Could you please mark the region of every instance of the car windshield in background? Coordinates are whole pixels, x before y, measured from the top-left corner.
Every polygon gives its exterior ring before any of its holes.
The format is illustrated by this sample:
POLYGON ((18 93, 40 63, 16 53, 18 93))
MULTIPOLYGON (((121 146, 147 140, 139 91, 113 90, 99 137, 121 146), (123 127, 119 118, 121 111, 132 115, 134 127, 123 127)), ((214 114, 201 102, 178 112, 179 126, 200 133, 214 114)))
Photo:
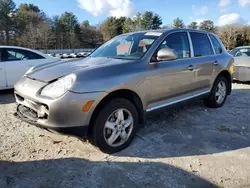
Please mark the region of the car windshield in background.
POLYGON ((152 45, 158 38, 162 33, 158 32, 148 32, 144 33, 137 33, 118 36, 104 44, 91 54, 91 57, 106 57, 110 58, 127 59, 139 59, 143 57, 145 55, 152 45))
POLYGON ((237 49, 233 49, 230 53, 231 54, 235 57, 246 56, 246 57, 250 57, 250 48, 235 48, 237 49))

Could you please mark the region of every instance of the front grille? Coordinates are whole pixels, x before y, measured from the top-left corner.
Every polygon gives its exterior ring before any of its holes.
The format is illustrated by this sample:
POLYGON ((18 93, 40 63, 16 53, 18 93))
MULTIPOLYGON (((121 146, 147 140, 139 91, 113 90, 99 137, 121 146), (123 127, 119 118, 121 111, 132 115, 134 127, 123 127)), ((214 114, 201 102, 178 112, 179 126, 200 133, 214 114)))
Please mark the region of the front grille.
POLYGON ((37 112, 36 112, 33 110, 23 105, 18 105, 17 109, 20 114, 21 112, 22 117, 27 118, 33 121, 37 121, 38 120, 38 116, 37 112))
POLYGON ((33 120, 42 119, 47 119, 49 114, 49 109, 48 105, 32 101, 32 100, 27 99, 16 93, 15 94, 18 105, 18 112, 19 110, 21 114, 22 112, 22 116, 24 116, 33 120))

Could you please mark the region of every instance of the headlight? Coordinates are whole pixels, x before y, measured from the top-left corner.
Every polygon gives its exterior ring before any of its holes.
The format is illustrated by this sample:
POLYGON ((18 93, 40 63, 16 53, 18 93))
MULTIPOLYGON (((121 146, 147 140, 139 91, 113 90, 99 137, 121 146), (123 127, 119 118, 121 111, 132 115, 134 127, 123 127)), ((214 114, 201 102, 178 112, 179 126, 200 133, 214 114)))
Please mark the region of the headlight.
POLYGON ((76 75, 74 74, 70 74, 70 75, 63 77, 52 83, 43 88, 41 92, 41 95, 47 97, 52 98, 54 99, 59 97, 66 93, 72 86, 75 82, 76 79, 76 75))

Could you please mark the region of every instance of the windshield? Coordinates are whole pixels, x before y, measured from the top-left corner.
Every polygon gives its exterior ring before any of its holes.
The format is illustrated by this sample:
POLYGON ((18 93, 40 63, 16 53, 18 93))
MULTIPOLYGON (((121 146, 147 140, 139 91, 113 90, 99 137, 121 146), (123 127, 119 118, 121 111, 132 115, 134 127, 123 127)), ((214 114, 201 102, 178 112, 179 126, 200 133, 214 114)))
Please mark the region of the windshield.
POLYGON ((145 33, 137 33, 125 35, 118 36, 104 44, 91 54, 91 57, 107 57, 111 58, 128 59, 139 59, 143 57, 147 52, 155 41, 162 33, 158 32, 149 32, 145 33))
POLYGON ((235 57, 246 56, 250 56, 250 48, 235 48, 237 49, 233 49, 230 53, 231 54, 235 57))

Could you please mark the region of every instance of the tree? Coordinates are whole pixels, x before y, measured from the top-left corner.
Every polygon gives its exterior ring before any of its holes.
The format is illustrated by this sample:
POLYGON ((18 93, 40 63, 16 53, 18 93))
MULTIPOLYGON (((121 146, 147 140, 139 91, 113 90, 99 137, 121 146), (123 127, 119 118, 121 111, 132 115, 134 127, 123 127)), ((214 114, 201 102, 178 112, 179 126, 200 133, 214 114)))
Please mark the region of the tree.
POLYGON ((88 23, 87 25, 85 20, 80 26, 80 31, 79 40, 81 44, 82 45, 91 48, 95 48, 102 44, 103 43, 102 36, 99 29, 98 28, 94 26, 90 26, 88 23))
POLYGON ((197 30, 198 28, 198 23, 196 22, 191 22, 188 26, 189 29, 193 29, 197 30))
POLYGON ((7 44, 9 44, 10 36, 10 32, 14 30, 14 19, 15 3, 11 0, 1 0, 0 3, 0 31, 2 34, 3 38, 5 38, 5 41, 3 41, 7 44))
POLYGON ((144 30, 159 29, 162 24, 162 20, 160 16, 159 15, 154 13, 150 11, 146 11, 141 17, 141 25, 144 30))
POLYGON ((126 18, 126 19, 123 24, 123 33, 126 33, 131 32, 135 30, 134 27, 135 27, 134 22, 131 18, 126 18))
POLYGON ((179 18, 174 19, 173 24, 173 28, 184 28, 185 26, 183 20, 178 17, 179 18))
POLYGON ((201 30, 205 30, 211 32, 215 32, 215 29, 214 22, 210 20, 204 20, 204 21, 200 23, 199 29, 201 30))
POLYGON ((250 26, 234 26, 237 28, 238 34, 237 32, 237 37, 236 46, 242 46, 249 45, 250 43, 250 26))
POLYGON ((134 31, 149 30, 155 29, 159 29, 162 24, 162 20, 160 16, 159 15, 154 13, 150 11, 146 11, 144 14, 138 13, 135 17, 134 19, 128 18, 125 21, 123 25, 123 32, 125 33, 134 31))
POLYGON ((118 35, 123 33, 123 26, 125 22, 125 18, 123 17, 116 19, 118 18, 113 17, 109 17, 108 19, 101 24, 100 29, 101 32, 103 36, 105 41, 109 40, 114 37, 118 35))
POLYGON ((237 29, 236 27, 231 25, 226 25, 228 26, 221 27, 218 32, 219 35, 222 41, 227 49, 231 49, 235 47, 236 47, 237 35, 237 29))
POLYGON ((38 24, 45 19, 44 17, 44 13, 42 13, 38 7, 32 4, 20 4, 16 11, 16 18, 15 20, 16 24, 17 32, 21 35, 24 30, 25 29, 27 25, 31 24, 31 23, 35 25, 38 24))
POLYGON ((60 16, 57 21, 56 25, 58 26, 58 30, 60 34, 59 34, 61 38, 62 46, 60 47, 64 48, 68 48, 71 49, 77 46, 78 40, 77 42, 77 38, 75 34, 75 27, 77 27, 78 22, 76 17, 73 13, 67 12, 66 12, 60 16))
POLYGON ((54 36, 50 24, 49 26, 46 22, 42 22, 37 25, 31 23, 28 25, 26 27, 24 31, 19 40, 20 45, 35 49, 48 49, 54 41, 54 36))

